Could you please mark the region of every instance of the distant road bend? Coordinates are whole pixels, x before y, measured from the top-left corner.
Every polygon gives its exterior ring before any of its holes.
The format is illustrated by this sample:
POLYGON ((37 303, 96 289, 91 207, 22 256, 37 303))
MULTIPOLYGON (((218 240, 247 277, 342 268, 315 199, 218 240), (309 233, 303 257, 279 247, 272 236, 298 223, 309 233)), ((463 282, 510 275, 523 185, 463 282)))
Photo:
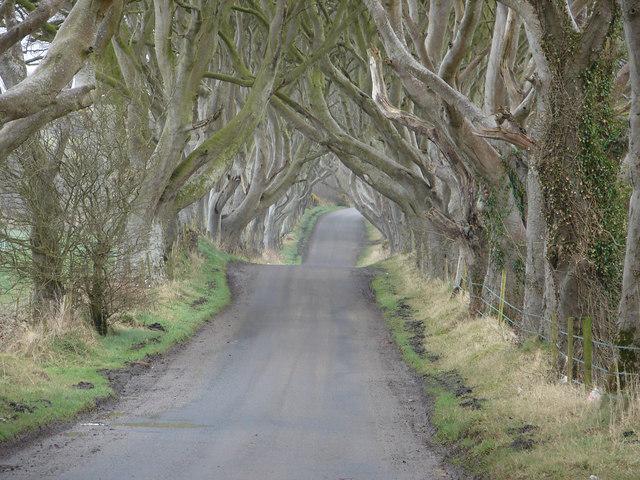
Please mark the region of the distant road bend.
POLYGON ((317 225, 303 266, 239 265, 230 267, 235 296, 234 304, 204 327, 188 344, 156 363, 148 372, 131 378, 120 400, 108 411, 102 411, 0 460, 0 464, 18 466, 15 471, 0 473, 2 479, 124 480, 129 479, 160 480, 323 480, 422 480, 458 478, 428 444, 428 424, 420 387, 401 360, 380 315, 368 293, 367 274, 353 267, 365 237, 362 217, 351 208, 325 215, 317 225))

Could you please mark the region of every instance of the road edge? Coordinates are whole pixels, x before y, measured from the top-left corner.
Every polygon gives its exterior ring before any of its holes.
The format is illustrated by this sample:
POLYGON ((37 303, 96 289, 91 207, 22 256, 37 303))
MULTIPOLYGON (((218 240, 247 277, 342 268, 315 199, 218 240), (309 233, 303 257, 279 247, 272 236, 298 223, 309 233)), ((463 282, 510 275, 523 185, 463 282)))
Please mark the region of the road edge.
POLYGON ((233 272, 248 262, 230 256, 224 263, 224 288, 229 289, 229 300, 211 315, 204 319, 185 337, 169 345, 167 349, 161 352, 146 355, 143 362, 135 362, 126 364, 120 368, 110 369, 99 372, 106 378, 112 393, 106 396, 96 397, 95 403, 67 418, 54 420, 19 433, 13 437, 0 441, 0 459, 5 458, 46 438, 60 433, 72 427, 78 423, 115 410, 119 404, 125 390, 137 390, 144 377, 158 372, 157 367, 169 362, 184 349, 206 328, 211 324, 214 319, 223 314, 233 305, 238 293, 240 286, 233 272))

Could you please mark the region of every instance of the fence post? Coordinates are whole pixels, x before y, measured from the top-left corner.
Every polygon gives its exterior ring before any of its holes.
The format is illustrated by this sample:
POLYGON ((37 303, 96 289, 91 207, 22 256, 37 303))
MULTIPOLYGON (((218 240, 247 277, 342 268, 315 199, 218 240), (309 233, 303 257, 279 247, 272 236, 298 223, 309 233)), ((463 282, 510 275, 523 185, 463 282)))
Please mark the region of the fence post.
POLYGON ((592 318, 588 316, 582 319, 583 352, 584 368, 584 383, 586 388, 590 389, 592 385, 592 362, 593 354, 592 331, 592 318))
POLYGON ((618 356, 619 352, 617 351, 615 347, 612 346, 615 370, 615 374, 617 393, 620 394, 621 390, 620 374, 619 367, 618 356))
POLYGON ((566 328, 567 332, 567 370, 566 372, 569 385, 571 385, 573 380, 573 366, 574 344, 574 340, 573 336, 574 332, 574 318, 570 316, 567 320, 567 324, 566 328))
POLYGON ((550 336, 551 348, 552 366, 555 371, 558 367, 558 358, 559 354, 558 345, 558 336, 559 332, 558 323, 557 313, 553 312, 551 316, 551 327, 550 336))
POLYGON ((466 263, 466 261, 463 266, 463 276, 461 282, 461 287, 464 292, 465 290, 470 293, 468 294, 471 295, 470 290, 470 281, 468 275, 468 271, 466 263))
POLYGON ((506 289, 506 269, 503 268, 502 271, 501 288, 500 292, 499 309, 498 319, 501 323, 504 319, 504 308, 506 289))
POLYGON ((445 255, 445 266, 444 264, 445 269, 444 274, 445 278, 445 282, 448 286, 450 284, 449 279, 449 264, 448 259, 445 255))

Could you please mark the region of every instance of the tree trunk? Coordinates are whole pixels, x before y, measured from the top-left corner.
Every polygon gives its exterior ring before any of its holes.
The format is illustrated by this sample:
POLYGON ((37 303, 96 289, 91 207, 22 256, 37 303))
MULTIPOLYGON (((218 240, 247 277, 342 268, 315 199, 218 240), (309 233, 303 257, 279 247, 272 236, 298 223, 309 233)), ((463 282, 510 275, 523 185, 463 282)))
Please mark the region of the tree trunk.
POLYGON ((90 315, 94 326, 99 335, 103 336, 107 334, 108 327, 107 322, 109 315, 107 297, 107 281, 105 271, 108 255, 108 245, 98 244, 92 256, 93 269, 90 281, 90 285, 88 292, 90 315))
MULTIPOLYGON (((486 304, 497 307, 498 301, 497 297, 499 294, 501 286, 501 272, 505 262, 502 260, 498 263, 493 255, 489 254, 488 258, 486 271, 482 283, 482 296, 486 304)), ((489 309, 489 314, 494 314, 495 312, 489 309)))
POLYGON ((503 37, 507 21, 508 9, 505 5, 498 3, 496 6, 495 20, 492 35, 492 39, 487 68, 487 72, 485 81, 484 104, 484 109, 487 113, 492 114, 496 113, 499 108, 506 105, 506 94, 504 86, 504 80, 501 76, 501 65, 503 49, 503 37))
POLYGON ((158 213, 153 221, 159 226, 161 233, 161 246, 163 254, 163 258, 166 262, 174 247, 178 236, 178 223, 177 212, 174 203, 170 201, 161 203, 158 209, 158 213))
POLYGON ((218 235, 219 241, 218 243, 221 248, 230 252, 239 252, 242 247, 242 232, 246 224, 241 225, 235 224, 225 226, 224 217, 220 223, 220 230, 218 235))
POLYGON ((62 300, 64 292, 63 272, 64 262, 64 255, 62 249, 62 217, 63 213, 59 201, 59 195, 55 183, 57 168, 55 161, 47 157, 46 153, 40 149, 37 140, 33 145, 34 153, 30 160, 24 166, 33 172, 26 180, 26 190, 23 194, 30 217, 31 225, 30 239, 31 261, 31 274, 33 285, 34 312, 36 317, 50 314, 58 302, 62 300))
POLYGON ((280 233, 281 223, 278 219, 278 210, 277 205, 272 205, 268 210, 267 217, 265 223, 265 233, 264 246, 266 250, 277 252, 281 247, 281 240, 280 233))
POLYGON ((428 29, 425 43, 425 47, 431 61, 436 68, 438 67, 442 58, 448 20, 449 14, 454 3, 449 0, 433 0, 429 2, 429 19, 431 19, 428 25, 428 29))
POLYGON ((208 195, 205 195, 197 202, 195 216, 194 220, 195 228, 200 232, 206 231, 206 223, 207 225, 206 216, 208 197, 208 195))
POLYGON ((415 254, 416 267, 421 274, 426 274, 427 258, 428 252, 426 238, 426 230, 424 227, 424 220, 415 218, 410 221, 413 240, 413 250, 415 254))
POLYGON ((178 216, 173 201, 165 201, 160 204, 155 212, 143 211, 140 205, 132 214, 128 222, 127 229, 131 243, 135 244, 136 258, 133 263, 145 263, 149 278, 162 278, 165 274, 165 265, 170 256, 178 234, 178 216))
POLYGON ((544 298, 545 292, 545 270, 546 258, 545 254, 546 228, 543 215, 543 198, 537 171, 534 166, 530 166, 527 177, 527 240, 525 274, 525 284, 522 322, 524 331, 543 333, 544 298))
POLYGON ((547 259, 546 246, 545 244, 544 265, 544 319, 542 327, 543 332, 549 339, 552 316, 557 314, 557 303, 556 290, 554 282, 554 279, 551 267, 547 259))
MULTIPOLYGON (((632 98, 630 116, 629 148, 626 161, 629 166, 633 189, 629 204, 627 237, 623 273, 623 282, 618 314, 619 341, 623 344, 640 346, 640 186, 640 0, 619 0, 622 12, 625 36, 629 55, 630 81, 632 98)), ((620 353, 624 364, 636 368, 638 363, 635 353, 631 350, 624 350, 620 353)))
POLYGON ((428 245, 427 256, 428 259, 427 268, 428 273, 431 277, 443 280, 444 276, 446 257, 446 246, 443 242, 442 235, 431 225, 427 231, 427 237, 426 241, 428 245))
POLYGON ((59 233, 51 223, 53 219, 38 218, 32 226, 30 241, 32 264, 33 298, 35 318, 40 318, 53 312, 55 307, 62 299, 64 292, 64 284, 62 280, 63 258, 60 248, 59 233))
POLYGON ((458 294, 462 287, 463 278, 464 256, 464 250, 458 247, 456 267, 455 270, 455 275, 453 281, 453 293, 458 294))
POLYGON ((532 158, 533 167, 538 171, 544 199, 544 212, 547 229, 547 254, 555 287, 554 296, 557 301, 557 312, 560 323, 567 317, 581 317, 585 313, 582 307, 586 304, 579 296, 590 280, 581 276, 587 256, 587 244, 593 234, 593 221, 594 211, 583 188, 584 175, 580 157, 581 148, 578 130, 584 107, 583 85, 580 76, 581 70, 556 65, 549 86, 541 91, 540 98, 541 109, 540 124, 541 140, 532 158))
POLYGON ((467 255, 468 277, 468 285, 470 298, 469 303, 469 316, 473 318, 482 314, 485 310, 485 305, 483 301, 483 282, 486 274, 488 263, 488 254, 484 242, 476 241, 466 246, 467 255))

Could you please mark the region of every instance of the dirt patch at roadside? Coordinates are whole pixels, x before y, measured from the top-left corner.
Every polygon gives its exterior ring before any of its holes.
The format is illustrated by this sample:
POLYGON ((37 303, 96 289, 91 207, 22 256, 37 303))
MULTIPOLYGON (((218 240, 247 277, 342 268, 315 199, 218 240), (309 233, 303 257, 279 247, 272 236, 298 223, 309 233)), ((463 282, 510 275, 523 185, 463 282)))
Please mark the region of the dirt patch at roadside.
POLYGON ((525 424, 519 427, 512 427, 507 429, 507 434, 514 436, 514 438, 509 447, 516 450, 531 450, 540 442, 533 437, 538 428, 536 425, 529 424, 525 424))
MULTIPOLYGON (((436 386, 452 393, 460 399, 459 403, 462 407, 474 410, 481 410, 485 399, 474 396, 472 388, 466 384, 462 376, 455 369, 434 374, 427 374, 423 377, 426 385, 436 386)), ((412 335, 409 342, 412 349, 420 358, 427 359, 431 362, 437 362, 440 357, 436 354, 432 353, 428 351, 425 344, 426 334, 426 329, 423 321, 415 319, 412 307, 407 303, 407 299, 400 299, 397 303, 395 314, 403 320, 405 330, 412 335)))
POLYGON ((190 304, 191 308, 196 308, 206 303, 207 302, 207 298, 205 297, 199 297, 199 298, 195 300, 190 304))
POLYGON ((132 350, 139 350, 150 344, 156 344, 160 342, 160 340, 158 337, 154 337, 134 344, 129 348, 132 350))
POLYGON ((460 406, 474 410, 479 410, 483 407, 483 403, 486 399, 477 397, 473 395, 473 388, 467 385, 461 375, 456 370, 447 370, 449 371, 440 372, 436 374, 427 374, 424 376, 426 384, 443 389, 455 395, 459 400, 460 406))
POLYGON ((400 299, 398 303, 396 311, 397 316, 403 319, 405 330, 411 334, 410 344, 414 352, 421 358, 429 358, 430 360, 437 357, 436 355, 428 353, 425 346, 425 325, 423 321, 415 319, 413 309, 406 301, 406 299, 400 299))

